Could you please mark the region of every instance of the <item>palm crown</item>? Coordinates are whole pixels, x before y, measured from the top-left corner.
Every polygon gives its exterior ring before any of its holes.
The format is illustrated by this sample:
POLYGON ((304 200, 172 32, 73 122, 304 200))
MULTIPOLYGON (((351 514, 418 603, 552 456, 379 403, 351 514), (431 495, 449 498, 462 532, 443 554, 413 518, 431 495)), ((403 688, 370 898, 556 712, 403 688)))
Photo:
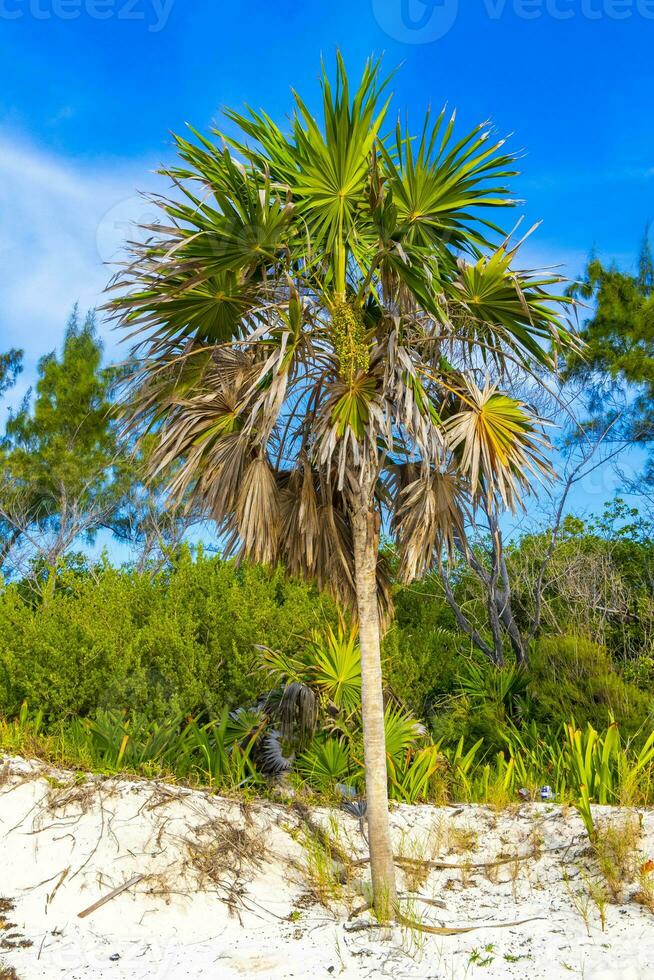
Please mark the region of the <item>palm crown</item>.
POLYGON ((323 123, 321 127, 299 96, 288 135, 263 113, 227 113, 240 138, 175 140, 183 164, 167 172, 180 192, 179 199, 157 199, 167 221, 149 227, 155 236, 136 246, 134 260, 116 276, 121 293, 111 306, 139 335, 141 362, 132 383, 134 418, 161 431, 154 463, 159 470, 182 458, 173 489, 202 496, 232 546, 263 562, 283 558, 290 571, 312 575, 344 598, 352 595, 348 494, 368 481, 378 508, 388 506, 406 578, 425 570, 459 525, 462 503, 483 494, 514 507, 534 476, 549 473, 539 423, 525 406, 497 390, 508 365, 527 371, 552 364, 552 348, 571 340, 548 289, 559 277, 514 271, 516 248, 488 243, 499 231, 487 216, 493 209, 513 205, 503 184, 514 172, 514 160, 482 125, 458 140, 444 110, 432 124, 428 115, 417 140, 398 123, 394 133, 385 131, 388 104, 378 62, 367 65, 359 88, 351 96, 344 66, 339 57, 335 90, 323 73, 323 123))

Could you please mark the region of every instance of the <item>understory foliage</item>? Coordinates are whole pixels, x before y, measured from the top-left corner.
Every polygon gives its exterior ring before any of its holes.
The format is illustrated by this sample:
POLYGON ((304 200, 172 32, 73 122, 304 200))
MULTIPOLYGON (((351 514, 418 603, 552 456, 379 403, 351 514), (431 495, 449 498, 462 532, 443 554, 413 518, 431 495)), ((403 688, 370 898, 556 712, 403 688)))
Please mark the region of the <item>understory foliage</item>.
MULTIPOLYGON (((361 669, 357 635, 338 615, 331 602, 283 572, 182 550, 170 567, 155 574, 72 562, 58 574, 55 588, 36 593, 32 582, 11 584, 0 594, 0 747, 7 751, 39 755, 56 762, 110 772, 125 769, 149 775, 160 773, 225 790, 247 786, 263 791, 272 774, 308 792, 328 796, 363 792, 363 748, 360 721, 361 669)), ((534 642, 529 670, 493 667, 457 632, 448 606, 430 579, 396 590, 397 621, 384 640, 387 764, 390 797, 401 802, 461 800, 507 803, 519 798, 518 789, 537 798, 540 786, 550 784, 559 798, 576 804, 592 832, 591 803, 644 803, 654 801, 652 774, 654 717, 651 688, 633 683, 619 654, 572 631, 573 615, 566 635, 541 637, 534 642)))
MULTIPOLYGON (((99 709, 90 717, 61 721, 46 728, 41 711, 34 713, 24 704, 15 720, 0 722, 0 747, 7 752, 40 757, 52 763, 112 773, 126 770, 150 777, 163 775, 226 791, 249 788, 262 792, 270 785, 270 774, 285 775, 283 786, 325 798, 346 798, 354 816, 362 813, 354 800, 363 792, 364 780, 360 718, 357 712, 346 720, 337 713, 310 737, 304 749, 295 754, 291 735, 286 742, 287 758, 279 744, 272 754, 266 748, 271 736, 279 738, 276 715, 260 708, 224 711, 210 722, 173 712, 163 721, 152 721, 140 713, 99 709)), ((542 785, 552 786, 557 802, 570 802, 579 812, 592 841, 597 831, 592 804, 638 806, 654 804, 654 730, 624 739, 615 720, 600 732, 589 723, 582 730, 573 720, 556 728, 506 725, 503 749, 489 753, 482 738, 468 747, 462 737, 452 745, 429 737, 425 728, 401 706, 388 703, 385 716, 389 797, 399 802, 483 802, 501 807, 521 799, 539 799, 542 785)))
POLYGON ((200 553, 196 560, 184 549, 171 567, 155 575, 116 569, 107 564, 82 571, 74 565, 60 572, 53 594, 35 594, 30 585, 12 584, 0 596, 0 712, 14 716, 24 700, 42 709, 47 720, 92 714, 97 708, 125 708, 158 720, 178 711, 218 713, 226 706, 235 706, 254 699, 265 687, 266 679, 253 671, 257 662, 256 643, 266 643, 291 652, 300 648, 301 636, 335 618, 332 606, 306 585, 287 579, 281 568, 274 571, 258 566, 233 564, 200 553))
MULTIPOLYGON (((183 548, 163 569, 113 568, 106 560, 95 564, 73 555, 52 579, 15 581, 0 591, 0 715, 15 717, 24 701, 42 710, 47 722, 110 708, 139 712, 153 719, 165 718, 171 710, 216 717, 222 710, 254 702, 273 685, 265 659, 256 647, 265 646, 287 661, 287 675, 294 680, 307 657, 329 664, 328 627, 337 628, 338 616, 334 604, 307 584, 288 577, 280 566, 274 570, 183 548)), ((628 608, 642 610, 639 620, 620 627, 621 610, 609 620, 603 633, 584 602, 558 606, 557 627, 534 641, 528 670, 516 673, 510 664, 500 672, 485 660, 459 631, 436 574, 409 586, 393 586, 396 619, 382 643, 386 692, 449 744, 463 735, 471 743, 482 737, 490 748, 499 749, 505 723, 523 720, 556 727, 574 716, 580 726, 606 727, 612 712, 627 735, 636 733, 651 709, 652 649, 647 620, 649 544, 623 543, 625 558, 617 561, 614 541, 614 571, 623 579, 628 608)), ((463 578, 456 593, 470 616, 477 600, 463 578)), ((590 557, 593 537, 583 530, 583 551, 590 557)), ((560 546, 564 551, 573 547, 572 534, 560 546)), ((511 560, 523 561, 519 547, 511 560)))

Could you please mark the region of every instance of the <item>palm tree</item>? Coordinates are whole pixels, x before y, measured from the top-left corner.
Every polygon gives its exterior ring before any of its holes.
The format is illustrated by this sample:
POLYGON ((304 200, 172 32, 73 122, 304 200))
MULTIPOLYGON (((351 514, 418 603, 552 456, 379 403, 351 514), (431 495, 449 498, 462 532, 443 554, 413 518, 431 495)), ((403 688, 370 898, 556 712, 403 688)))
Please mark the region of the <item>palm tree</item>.
POLYGON ((559 276, 516 271, 516 249, 490 219, 493 210, 514 205, 503 185, 514 172, 514 159, 482 124, 460 139, 454 137, 454 118, 427 116, 417 139, 401 124, 386 132, 388 79, 381 78, 379 62, 368 61, 359 87, 352 93, 339 55, 334 88, 322 71, 323 120, 319 123, 299 95, 288 131, 281 130, 265 112, 227 112, 231 136, 215 130, 216 143, 193 131, 193 140, 174 138, 182 163, 164 173, 174 181, 175 195, 155 198, 163 214, 115 277, 116 298, 107 305, 135 339, 136 370, 125 396, 133 427, 157 434, 154 472, 172 469, 171 492, 201 500, 217 523, 226 549, 264 563, 284 562, 289 573, 312 578, 357 613, 360 633, 366 785, 373 894, 377 910, 391 914, 397 900, 388 818, 380 632, 390 609, 387 572, 378 552, 382 524, 395 535, 403 578, 410 579, 434 565, 462 531, 464 509, 479 502, 515 507, 535 479, 550 474, 541 422, 523 403, 499 391, 508 375, 538 378, 553 368, 556 348, 573 342, 557 311, 561 298, 548 293, 559 276))

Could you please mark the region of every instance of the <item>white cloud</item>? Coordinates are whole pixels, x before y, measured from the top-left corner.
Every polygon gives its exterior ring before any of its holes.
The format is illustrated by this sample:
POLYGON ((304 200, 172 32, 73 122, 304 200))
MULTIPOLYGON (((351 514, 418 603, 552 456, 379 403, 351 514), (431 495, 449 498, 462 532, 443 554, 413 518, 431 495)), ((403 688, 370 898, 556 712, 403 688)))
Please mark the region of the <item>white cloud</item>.
MULTIPOLYGON (((130 221, 152 216, 152 209, 137 195, 136 188, 153 188, 153 164, 137 161, 105 164, 92 167, 44 153, 0 131, 0 350, 13 345, 25 349, 25 371, 21 389, 31 382, 37 358, 60 343, 66 320, 76 300, 83 311, 102 302, 102 293, 112 273, 110 262, 118 257, 119 245, 128 236, 130 221)), ((109 352, 116 354, 116 337, 105 326, 102 330, 109 352)))
MULTIPOLYGON (((130 234, 130 222, 155 220, 155 210, 137 194, 137 189, 161 189, 163 181, 153 175, 155 161, 133 160, 102 162, 93 166, 44 152, 0 129, 0 351, 12 345, 25 349, 25 372, 13 400, 33 381, 36 359, 60 343, 65 323, 75 301, 83 311, 102 302, 102 293, 112 273, 111 262, 119 258, 120 245, 130 234)), ((573 277, 583 272, 588 252, 562 247, 544 237, 545 228, 540 228, 525 244, 520 261, 538 267, 558 265, 560 273, 573 277)), ((109 356, 121 356, 116 336, 106 326, 102 331, 109 356)))

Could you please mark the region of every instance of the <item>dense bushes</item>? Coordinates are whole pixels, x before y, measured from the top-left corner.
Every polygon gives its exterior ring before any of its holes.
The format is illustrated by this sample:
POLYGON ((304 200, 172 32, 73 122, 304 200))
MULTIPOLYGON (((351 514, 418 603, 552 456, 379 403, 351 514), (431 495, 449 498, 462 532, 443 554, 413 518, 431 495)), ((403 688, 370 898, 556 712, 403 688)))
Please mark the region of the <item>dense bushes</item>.
POLYGON ((434 736, 451 745, 462 735, 467 745, 483 738, 486 751, 499 751, 505 747, 507 729, 515 724, 524 725, 535 722, 540 729, 556 728, 571 718, 582 728, 589 724, 601 728, 608 726, 613 718, 617 719, 625 737, 643 737, 649 734, 654 723, 654 700, 651 690, 642 690, 622 678, 603 647, 583 638, 574 636, 543 637, 533 644, 529 670, 522 672, 511 666, 498 670, 483 660, 479 654, 459 658, 453 688, 442 696, 431 715, 431 725, 434 736))
MULTIPOLYGON (((290 655, 305 648, 308 635, 337 620, 333 605, 307 585, 288 579, 280 568, 273 571, 251 565, 240 565, 201 553, 194 559, 186 550, 167 571, 152 576, 105 565, 91 569, 72 563, 36 599, 34 591, 15 583, 0 593, 0 715, 15 717, 24 701, 43 711, 46 721, 93 714, 98 709, 129 709, 156 721, 179 711, 214 720, 227 707, 250 704, 271 685, 254 646, 261 643, 290 655)), ((652 693, 624 679, 603 647, 576 636, 548 636, 535 642, 528 674, 495 670, 456 629, 434 578, 396 591, 396 619, 384 642, 385 677, 389 691, 429 725, 434 737, 454 746, 462 735, 467 745, 483 738, 486 753, 503 748, 507 724, 535 721, 539 726, 556 726, 574 717, 578 725, 606 726, 613 714, 628 737, 642 728, 652 711, 652 693)))
POLYGON ((642 729, 651 718, 654 710, 654 701, 651 690, 640 690, 635 684, 626 682, 616 670, 606 650, 598 644, 575 636, 544 637, 536 644, 531 658, 528 708, 529 718, 542 725, 557 723, 566 715, 574 717, 579 726, 584 727, 589 723, 597 727, 606 727, 613 716, 618 719, 623 734, 632 736, 642 729))
POLYGON ((255 671, 257 661, 254 646, 259 642, 293 651, 311 629, 335 619, 332 605, 306 585, 288 580, 280 569, 272 572, 249 564, 237 568, 233 563, 200 554, 194 561, 187 552, 171 569, 154 577, 104 566, 84 575, 71 571, 63 573, 53 594, 35 603, 12 584, 0 597, 0 713, 13 716, 24 700, 42 709, 47 719, 92 713, 96 708, 122 707, 144 711, 152 718, 166 717, 171 711, 218 713, 223 706, 247 703, 264 688, 267 680, 255 671))
MULTIPOLYGON (((112 773, 126 771, 150 777, 181 779, 225 791, 248 788, 264 793, 272 776, 301 796, 318 792, 322 800, 355 796, 364 789, 363 756, 360 703, 361 661, 355 632, 328 629, 324 635, 316 633, 303 652, 292 657, 266 649, 259 652, 273 690, 256 709, 226 710, 208 723, 173 713, 157 723, 136 712, 97 710, 92 717, 56 721, 45 731, 41 712, 31 712, 24 704, 17 719, 0 722, 0 750, 40 758, 56 765, 112 773)), ((554 787, 555 797, 578 808, 591 838, 595 833, 591 804, 650 805, 654 800, 654 732, 650 727, 636 738, 626 738, 612 718, 600 732, 589 723, 582 729, 573 721, 553 728, 511 719, 527 690, 528 680, 519 670, 507 670, 486 676, 471 664, 461 687, 473 702, 493 696, 507 713, 501 733, 503 748, 493 754, 482 737, 470 746, 462 735, 456 742, 434 741, 421 723, 389 698, 384 716, 389 798, 402 802, 487 802, 501 807, 518 799, 539 799, 543 784, 554 787)), ((351 813, 360 814, 358 804, 350 799, 351 813)))
POLYGON ((461 654, 470 650, 470 644, 455 628, 454 618, 442 595, 442 590, 437 575, 429 575, 423 580, 406 587, 397 587, 395 597, 395 620, 383 643, 385 681, 392 692, 419 716, 428 717, 443 695, 455 690, 461 665, 461 654))
MULTIPOLYGON (((247 787, 262 792, 271 776, 284 776, 302 793, 332 794, 363 789, 359 651, 356 636, 339 623, 334 606, 309 586, 287 578, 284 572, 183 551, 165 571, 149 574, 70 560, 57 576, 45 571, 42 580, 10 584, 0 594, 0 750, 44 757, 57 765, 177 777, 224 790, 247 787)), ((458 632, 435 577, 408 587, 396 587, 396 618, 383 643, 387 697, 385 720, 390 798, 401 802, 474 800, 503 804, 525 795, 536 797, 544 782, 579 809, 592 834, 591 802, 650 803, 654 798, 654 714, 651 692, 626 679, 605 647, 579 635, 548 635, 534 641, 528 671, 512 665, 497 670, 458 632)))

